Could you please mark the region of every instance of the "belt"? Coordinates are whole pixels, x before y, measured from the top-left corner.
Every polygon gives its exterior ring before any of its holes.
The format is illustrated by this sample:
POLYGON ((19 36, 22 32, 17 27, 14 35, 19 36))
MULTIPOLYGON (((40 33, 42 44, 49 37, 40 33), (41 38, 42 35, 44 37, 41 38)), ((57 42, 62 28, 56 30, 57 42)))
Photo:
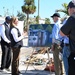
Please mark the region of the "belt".
POLYGON ((69 46, 69 44, 65 43, 64 42, 64 46, 69 46))
POLYGON ((71 53, 75 55, 75 51, 71 51, 71 53))

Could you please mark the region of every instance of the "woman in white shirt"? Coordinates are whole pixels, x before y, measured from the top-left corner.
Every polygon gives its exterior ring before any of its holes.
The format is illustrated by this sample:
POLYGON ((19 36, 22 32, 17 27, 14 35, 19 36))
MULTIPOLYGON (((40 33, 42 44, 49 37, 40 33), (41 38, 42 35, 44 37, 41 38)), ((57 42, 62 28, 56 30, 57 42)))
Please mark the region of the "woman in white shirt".
POLYGON ((16 17, 12 17, 11 19, 10 30, 10 34, 11 42, 11 46, 13 54, 12 65, 12 75, 19 75, 19 60, 20 48, 21 48, 23 44, 22 39, 24 38, 25 34, 24 32, 21 36, 21 34, 18 28, 17 27, 18 23, 18 19, 16 17))

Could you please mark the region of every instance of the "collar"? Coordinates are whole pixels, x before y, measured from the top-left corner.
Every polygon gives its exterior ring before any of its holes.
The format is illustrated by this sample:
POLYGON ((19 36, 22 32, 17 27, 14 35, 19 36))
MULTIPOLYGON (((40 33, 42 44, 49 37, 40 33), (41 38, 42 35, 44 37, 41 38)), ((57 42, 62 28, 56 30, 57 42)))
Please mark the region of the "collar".
POLYGON ((61 21, 59 20, 54 24, 61 24, 61 21))

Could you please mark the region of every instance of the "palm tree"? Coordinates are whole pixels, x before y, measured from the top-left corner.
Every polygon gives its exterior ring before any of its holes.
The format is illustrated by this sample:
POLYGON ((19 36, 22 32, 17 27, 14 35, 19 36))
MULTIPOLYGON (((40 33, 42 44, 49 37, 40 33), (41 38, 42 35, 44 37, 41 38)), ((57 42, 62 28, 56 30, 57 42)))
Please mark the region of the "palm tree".
MULTIPOLYGON (((36 10, 36 8, 34 0, 24 0, 24 5, 22 7, 22 11, 27 14, 27 25, 28 25, 29 14, 34 14, 34 13, 36 10)), ((29 27, 27 27, 27 28, 28 28, 29 27)))
POLYGON ((37 16, 35 18, 36 24, 39 24, 39 18, 41 17, 37 16))
POLYGON ((45 18, 45 24, 50 24, 50 19, 49 18, 45 18))
POLYGON ((67 9, 68 4, 64 3, 62 5, 64 9, 57 9, 56 12, 62 12, 66 15, 69 15, 67 9))
POLYGON ((68 4, 64 3, 62 5, 64 9, 57 9, 56 12, 63 12, 65 14, 63 18, 61 18, 62 23, 67 17, 69 15, 67 9, 68 4))
POLYGON ((21 12, 17 11, 17 16, 20 21, 24 21, 26 18, 25 14, 21 12))

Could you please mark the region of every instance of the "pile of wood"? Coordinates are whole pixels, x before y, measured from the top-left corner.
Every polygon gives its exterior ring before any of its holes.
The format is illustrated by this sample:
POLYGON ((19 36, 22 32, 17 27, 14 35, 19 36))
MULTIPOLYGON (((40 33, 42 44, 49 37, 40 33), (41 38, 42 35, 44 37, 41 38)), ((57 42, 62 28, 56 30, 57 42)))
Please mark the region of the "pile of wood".
MULTIPOLYGON (((46 59, 44 55, 49 53, 46 52, 50 52, 50 48, 46 47, 41 47, 40 50, 38 50, 36 54, 32 54, 25 62, 27 64, 36 64, 37 62, 37 65, 43 65, 41 64, 46 63, 46 66, 44 70, 45 70, 49 71, 54 72, 54 61, 52 57, 51 56, 50 61, 48 57, 46 59)), ((48 56, 48 55, 47 54, 47 56, 48 56)))
POLYGON ((33 52, 33 53, 25 62, 25 63, 29 63, 30 64, 35 62, 39 62, 37 61, 41 60, 41 62, 46 62, 48 60, 42 57, 44 55, 40 55, 43 54, 47 53, 48 50, 49 52, 49 48, 47 47, 40 47, 40 50, 36 51, 38 52, 33 52))
POLYGON ((50 47, 41 47, 32 54, 44 54, 48 52, 50 52, 50 47))
POLYGON ((32 56, 24 62, 27 64, 27 63, 32 64, 33 64, 37 62, 39 64, 43 63, 41 62, 46 62, 47 60, 47 59, 42 57, 42 55, 38 54, 32 56))
POLYGON ((46 51, 50 51, 50 48, 46 47, 42 47, 38 52, 40 54, 44 54, 48 52, 46 51))

